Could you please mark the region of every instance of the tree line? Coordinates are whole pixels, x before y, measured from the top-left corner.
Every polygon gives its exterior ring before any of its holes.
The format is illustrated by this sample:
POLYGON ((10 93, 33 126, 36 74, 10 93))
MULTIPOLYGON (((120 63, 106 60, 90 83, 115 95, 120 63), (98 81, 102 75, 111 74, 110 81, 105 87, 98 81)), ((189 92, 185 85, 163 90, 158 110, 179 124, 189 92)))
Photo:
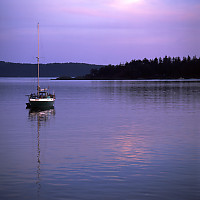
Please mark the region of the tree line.
MULTIPOLYGON (((40 64, 40 76, 43 77, 56 77, 63 76, 66 74, 70 77, 79 76, 83 76, 86 74, 90 73, 90 70, 102 67, 102 65, 98 65, 82 63, 50 63, 48 64, 40 64)), ((37 64, 21 63, 15 63, 0 61, 0 77, 37 77, 37 64)))
POLYGON ((200 59, 195 56, 191 58, 190 56, 181 58, 179 57, 174 57, 166 56, 163 58, 156 58, 148 60, 146 57, 142 60, 133 60, 124 64, 114 65, 109 65, 102 67, 99 69, 91 69, 90 73, 86 75, 81 77, 77 77, 77 79, 103 80, 107 80, 138 79, 177 79, 182 78, 186 79, 193 78, 200 78, 200 59))

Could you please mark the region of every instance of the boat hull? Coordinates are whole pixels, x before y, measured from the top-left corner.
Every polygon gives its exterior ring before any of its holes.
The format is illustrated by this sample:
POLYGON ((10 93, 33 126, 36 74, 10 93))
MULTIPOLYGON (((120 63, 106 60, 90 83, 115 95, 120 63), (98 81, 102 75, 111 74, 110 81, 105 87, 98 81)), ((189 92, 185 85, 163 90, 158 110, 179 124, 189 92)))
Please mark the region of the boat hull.
POLYGON ((52 99, 31 99, 30 98, 29 103, 30 108, 37 109, 42 109, 53 108, 54 106, 54 101, 56 100, 52 99))

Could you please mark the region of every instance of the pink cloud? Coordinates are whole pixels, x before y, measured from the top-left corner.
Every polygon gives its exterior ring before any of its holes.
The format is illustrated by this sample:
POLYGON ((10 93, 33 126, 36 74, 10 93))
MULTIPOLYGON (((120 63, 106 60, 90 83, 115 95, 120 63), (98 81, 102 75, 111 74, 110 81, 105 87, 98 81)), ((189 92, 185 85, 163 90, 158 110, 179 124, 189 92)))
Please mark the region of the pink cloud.
POLYGON ((69 14, 80 16, 93 16, 97 17, 102 16, 102 12, 101 12, 97 10, 85 8, 78 7, 74 8, 76 7, 68 8, 67 7, 59 9, 66 14, 68 15, 69 14))
POLYGON ((70 0, 62 4, 58 4, 54 7, 52 3, 51 12, 56 12, 56 16, 57 15, 65 19, 78 22, 79 18, 82 25, 84 19, 86 23, 90 23, 96 27, 99 25, 101 27, 102 24, 106 24, 113 25, 121 27, 126 25, 140 25, 145 24, 150 22, 155 23, 161 22, 166 23, 171 23, 173 24, 179 22, 196 20, 200 18, 199 9, 200 11, 200 6, 196 7, 192 6, 183 6, 178 8, 175 6, 169 5, 160 1, 156 0, 148 0, 150 1, 141 0, 136 3, 128 4, 123 4, 123 0, 104 0, 94 1, 80 0, 74 1, 70 0))

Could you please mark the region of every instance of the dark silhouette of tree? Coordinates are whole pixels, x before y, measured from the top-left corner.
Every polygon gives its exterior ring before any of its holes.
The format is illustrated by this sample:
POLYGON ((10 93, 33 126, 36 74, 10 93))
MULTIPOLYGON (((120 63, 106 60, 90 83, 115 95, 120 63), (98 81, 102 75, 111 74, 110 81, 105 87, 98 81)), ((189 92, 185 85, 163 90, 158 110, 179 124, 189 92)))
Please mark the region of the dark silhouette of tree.
POLYGON ((179 57, 175 57, 171 58, 171 57, 166 56, 163 58, 156 58, 148 60, 146 57, 142 60, 132 60, 128 63, 116 65, 108 65, 99 69, 92 69, 90 74, 83 77, 78 78, 85 79, 101 79, 99 80, 106 79, 110 80, 119 79, 166 79, 189 78, 200 78, 200 58, 193 56, 192 60, 190 56, 181 58, 179 57))

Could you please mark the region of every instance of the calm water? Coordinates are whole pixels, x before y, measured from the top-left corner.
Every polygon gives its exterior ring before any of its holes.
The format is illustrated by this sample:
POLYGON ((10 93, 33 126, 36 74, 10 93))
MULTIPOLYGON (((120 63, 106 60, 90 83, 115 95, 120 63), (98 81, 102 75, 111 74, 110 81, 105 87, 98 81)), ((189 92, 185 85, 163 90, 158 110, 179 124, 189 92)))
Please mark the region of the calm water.
POLYGON ((41 86, 46 85, 54 90, 57 98, 54 110, 31 113, 24 107, 27 100, 26 94, 35 91, 36 80, 31 78, 0 78, 0 196, 0 200, 19 199, 31 199, 51 200, 55 199, 80 200, 193 200, 200 199, 200 82, 196 81, 51 81, 47 79, 41 79, 41 86))

